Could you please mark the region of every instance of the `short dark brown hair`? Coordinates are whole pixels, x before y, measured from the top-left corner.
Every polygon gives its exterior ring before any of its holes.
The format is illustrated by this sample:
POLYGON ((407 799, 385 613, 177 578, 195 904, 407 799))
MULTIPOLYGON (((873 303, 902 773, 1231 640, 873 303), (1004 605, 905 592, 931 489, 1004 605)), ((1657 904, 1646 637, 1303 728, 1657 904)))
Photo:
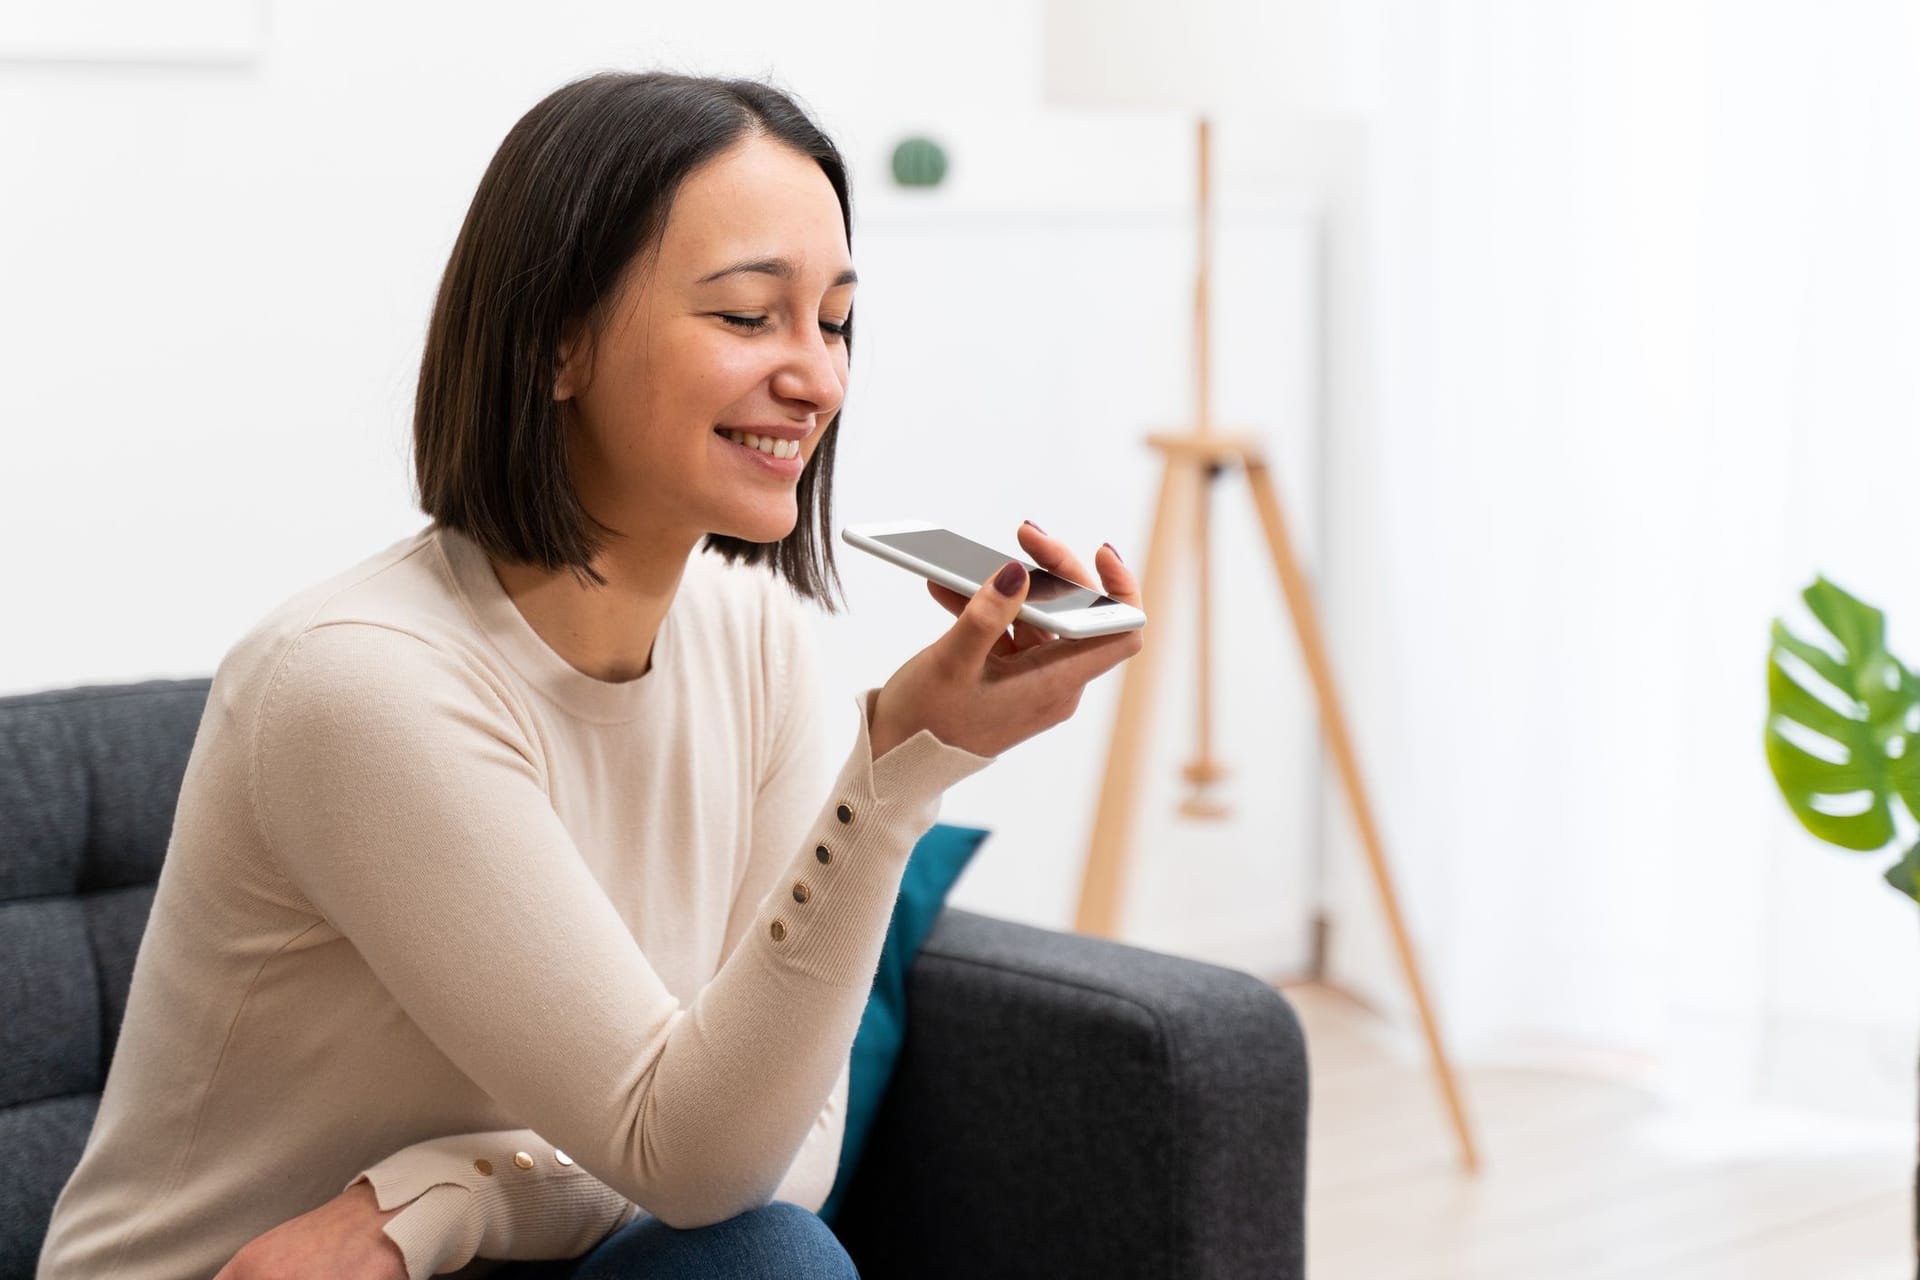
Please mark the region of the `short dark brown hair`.
MULTIPOLYGON (((615 531, 586 512, 569 473, 562 406, 551 398, 562 333, 571 321, 597 320, 635 256, 658 249, 673 199, 689 173, 750 135, 769 136, 817 162, 836 191, 851 246, 851 207, 845 165, 835 145, 786 92, 759 81, 656 72, 596 74, 565 85, 534 106, 509 131, 480 182, 446 266, 429 324, 415 400, 414 467, 420 508, 440 525, 460 530, 499 559, 573 573, 599 587, 607 581, 590 563, 615 531)), ((797 485, 798 519, 792 532, 776 543, 756 543, 710 532, 704 542, 734 562, 769 564, 796 594, 834 610, 832 592, 840 586, 831 552, 831 476, 841 413, 835 412, 797 485)))

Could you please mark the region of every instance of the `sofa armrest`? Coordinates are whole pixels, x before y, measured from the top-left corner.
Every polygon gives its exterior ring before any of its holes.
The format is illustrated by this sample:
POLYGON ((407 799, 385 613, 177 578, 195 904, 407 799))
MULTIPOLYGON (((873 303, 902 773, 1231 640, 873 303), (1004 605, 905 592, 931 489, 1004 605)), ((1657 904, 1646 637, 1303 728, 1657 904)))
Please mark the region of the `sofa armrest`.
POLYGON ((904 1049, 835 1228, 867 1280, 896 1276, 1297 1278, 1303 1274, 1308 1069, 1303 1035, 1282 995, 1249 974, 1080 935, 1059 933, 949 908, 936 924, 910 972, 904 1049))

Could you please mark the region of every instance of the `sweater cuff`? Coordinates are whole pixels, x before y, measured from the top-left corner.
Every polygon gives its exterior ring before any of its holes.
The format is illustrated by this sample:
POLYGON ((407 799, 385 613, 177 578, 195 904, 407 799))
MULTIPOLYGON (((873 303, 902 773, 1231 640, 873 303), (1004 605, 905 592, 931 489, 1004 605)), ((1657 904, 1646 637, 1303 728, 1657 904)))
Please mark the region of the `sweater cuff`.
POLYGON ((636 1216, 635 1206, 530 1129, 455 1135, 424 1141, 394 1153, 354 1178, 370 1182, 381 1210, 407 1205, 382 1228, 401 1250, 411 1280, 454 1271, 479 1257, 522 1260, 581 1257, 615 1228, 636 1216))
POLYGON ((757 930, 767 949, 762 954, 780 967, 832 984, 865 988, 872 980, 884 933, 913 846, 934 823, 944 789, 990 764, 993 759, 949 746, 925 728, 873 761, 868 719, 879 690, 873 688, 855 698, 861 713, 857 740, 807 838, 788 867, 786 881, 763 900, 757 930))
POLYGON ((407 1206, 383 1224, 382 1233, 398 1247, 403 1257, 408 1280, 424 1280, 470 1261, 478 1243, 478 1230, 469 1219, 473 1193, 457 1182, 437 1182, 423 1190, 416 1190, 402 1171, 388 1170, 378 1176, 371 1169, 353 1181, 365 1180, 374 1188, 377 1206, 385 1212, 403 1204, 407 1206))
POLYGON ((854 759, 869 761, 871 770, 864 782, 876 798, 908 808, 917 802, 937 801, 940 793, 959 781, 985 768, 995 757, 982 756, 943 742, 929 730, 923 728, 875 760, 871 756, 871 720, 881 688, 873 687, 855 697, 860 714, 859 742, 854 759))

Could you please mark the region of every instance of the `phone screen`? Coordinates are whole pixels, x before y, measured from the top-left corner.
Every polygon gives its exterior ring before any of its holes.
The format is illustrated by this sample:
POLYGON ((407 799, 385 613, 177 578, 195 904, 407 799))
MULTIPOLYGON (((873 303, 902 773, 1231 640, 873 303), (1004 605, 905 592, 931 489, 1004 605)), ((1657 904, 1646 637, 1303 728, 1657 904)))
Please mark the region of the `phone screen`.
POLYGON ((1030 582, 1026 603, 1045 613, 1060 613, 1119 603, 1108 596, 1053 575, 1018 556, 1007 555, 943 529, 874 535, 876 540, 948 570, 975 583, 985 584, 1008 560, 1017 560, 1029 569, 1030 582))

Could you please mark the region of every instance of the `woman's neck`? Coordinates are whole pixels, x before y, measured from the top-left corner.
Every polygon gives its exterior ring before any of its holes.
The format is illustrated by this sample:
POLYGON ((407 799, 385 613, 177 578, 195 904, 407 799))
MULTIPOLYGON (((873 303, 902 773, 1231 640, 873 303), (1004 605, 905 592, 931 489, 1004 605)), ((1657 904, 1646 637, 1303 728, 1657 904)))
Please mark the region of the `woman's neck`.
POLYGON ((654 542, 639 546, 634 539, 603 551, 592 565, 608 582, 603 588, 584 583, 568 570, 550 573, 536 565, 507 564, 489 557, 499 583, 539 638, 577 670, 602 682, 619 683, 642 677, 650 670, 653 645, 697 541, 688 544, 654 542))

